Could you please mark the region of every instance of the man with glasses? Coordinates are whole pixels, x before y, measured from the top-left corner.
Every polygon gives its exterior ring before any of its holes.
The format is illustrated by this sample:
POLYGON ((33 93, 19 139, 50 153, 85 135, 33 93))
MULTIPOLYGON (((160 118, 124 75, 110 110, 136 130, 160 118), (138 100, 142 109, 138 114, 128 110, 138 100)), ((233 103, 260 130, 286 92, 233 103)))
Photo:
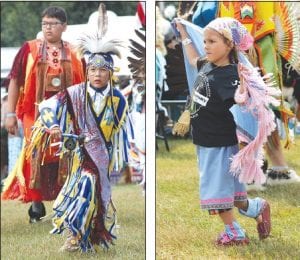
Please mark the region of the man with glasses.
POLYGON ((66 30, 67 24, 67 18, 65 10, 59 7, 52 6, 43 11, 41 24, 43 35, 43 39, 37 39, 25 42, 16 56, 9 77, 10 81, 8 89, 8 108, 5 117, 5 125, 8 132, 14 135, 17 130, 17 118, 21 119, 24 128, 25 148, 23 148, 15 169, 11 172, 9 177, 4 184, 4 191, 2 195, 2 199, 19 199, 24 202, 32 202, 29 211, 30 223, 34 223, 40 220, 46 213, 42 201, 55 199, 64 182, 64 176, 59 175, 64 173, 58 162, 58 158, 53 151, 49 151, 42 159, 40 150, 34 151, 36 155, 35 160, 28 159, 25 155, 26 147, 30 138, 32 127, 39 114, 37 106, 40 102, 67 88, 67 87, 84 81, 84 74, 83 63, 71 49, 69 43, 62 40, 62 33, 66 30))

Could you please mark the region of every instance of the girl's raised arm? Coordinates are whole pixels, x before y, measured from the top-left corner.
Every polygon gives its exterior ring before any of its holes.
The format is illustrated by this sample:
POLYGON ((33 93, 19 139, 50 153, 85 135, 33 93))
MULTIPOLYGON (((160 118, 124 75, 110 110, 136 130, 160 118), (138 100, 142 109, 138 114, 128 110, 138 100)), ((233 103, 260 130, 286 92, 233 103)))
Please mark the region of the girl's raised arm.
POLYGON ((177 30, 179 31, 181 38, 182 44, 182 48, 184 48, 189 62, 192 66, 197 67, 197 61, 199 60, 200 56, 193 44, 192 40, 189 37, 188 33, 187 33, 184 24, 183 26, 179 20, 175 21, 177 30))

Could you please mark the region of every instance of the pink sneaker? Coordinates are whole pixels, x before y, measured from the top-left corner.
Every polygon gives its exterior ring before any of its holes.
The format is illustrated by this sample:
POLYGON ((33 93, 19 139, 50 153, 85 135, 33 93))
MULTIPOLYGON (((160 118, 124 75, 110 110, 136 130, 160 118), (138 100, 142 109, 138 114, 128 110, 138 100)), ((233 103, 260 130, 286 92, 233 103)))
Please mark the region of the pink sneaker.
POLYGON ((231 238, 226 232, 222 233, 221 233, 219 237, 216 241, 215 244, 219 246, 226 246, 241 245, 245 245, 249 244, 249 239, 246 237, 239 239, 238 239, 234 237, 231 238))
POLYGON ((257 218, 261 216, 263 221, 257 224, 257 229, 259 236, 259 237, 261 240, 266 238, 270 235, 271 229, 271 223, 270 210, 270 206, 268 202, 264 200, 262 208, 258 217, 257 218))

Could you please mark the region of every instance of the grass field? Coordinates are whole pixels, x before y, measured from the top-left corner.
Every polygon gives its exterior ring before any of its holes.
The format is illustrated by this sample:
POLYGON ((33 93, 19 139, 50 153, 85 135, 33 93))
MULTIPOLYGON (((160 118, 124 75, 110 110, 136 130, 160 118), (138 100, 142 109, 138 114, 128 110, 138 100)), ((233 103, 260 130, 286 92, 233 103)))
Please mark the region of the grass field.
MULTIPOLYGON (((27 212, 29 205, 14 201, 1 201, 1 259, 6 260, 16 259, 29 260, 34 259, 38 260, 43 259, 60 259, 62 260, 69 259, 135 259, 140 260, 145 259, 145 197, 142 196, 142 191, 139 185, 132 184, 130 185, 118 185, 113 187, 113 199, 117 209, 118 225, 121 227, 117 229, 117 239, 114 246, 107 252, 101 251, 98 255, 88 254, 84 255, 78 252, 74 253, 63 253, 58 251, 64 242, 65 238, 59 235, 50 235, 49 232, 53 227, 50 221, 34 224, 29 224, 27 212)), ((46 202, 47 213, 50 213, 52 202, 46 202)))
MULTIPOLYGON (((159 149, 156 153, 156 253, 157 259, 300 259, 300 184, 290 184, 281 186, 269 187, 264 192, 249 192, 249 197, 261 196, 267 199, 271 204, 272 224, 272 232, 270 238, 263 241, 259 241, 254 220, 236 214, 238 220, 246 231, 250 239, 250 245, 243 247, 222 248, 214 246, 213 242, 219 233, 223 231, 223 226, 218 216, 209 216, 207 212, 200 210, 199 201, 199 183, 195 148, 190 139, 178 139, 169 139, 170 153, 166 151, 163 142, 158 142, 159 149)), ((300 174, 300 139, 298 136, 295 146, 290 150, 284 151, 288 164, 300 174)))

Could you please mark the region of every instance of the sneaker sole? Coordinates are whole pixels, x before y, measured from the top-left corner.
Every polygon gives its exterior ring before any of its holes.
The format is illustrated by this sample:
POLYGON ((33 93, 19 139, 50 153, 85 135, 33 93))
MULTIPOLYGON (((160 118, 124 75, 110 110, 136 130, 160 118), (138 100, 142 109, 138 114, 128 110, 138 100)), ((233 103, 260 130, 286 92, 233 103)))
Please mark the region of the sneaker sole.
POLYGON ((234 240, 224 243, 217 241, 215 241, 215 245, 218 246, 226 247, 229 246, 245 246, 249 244, 250 242, 248 238, 246 238, 242 240, 234 240))

